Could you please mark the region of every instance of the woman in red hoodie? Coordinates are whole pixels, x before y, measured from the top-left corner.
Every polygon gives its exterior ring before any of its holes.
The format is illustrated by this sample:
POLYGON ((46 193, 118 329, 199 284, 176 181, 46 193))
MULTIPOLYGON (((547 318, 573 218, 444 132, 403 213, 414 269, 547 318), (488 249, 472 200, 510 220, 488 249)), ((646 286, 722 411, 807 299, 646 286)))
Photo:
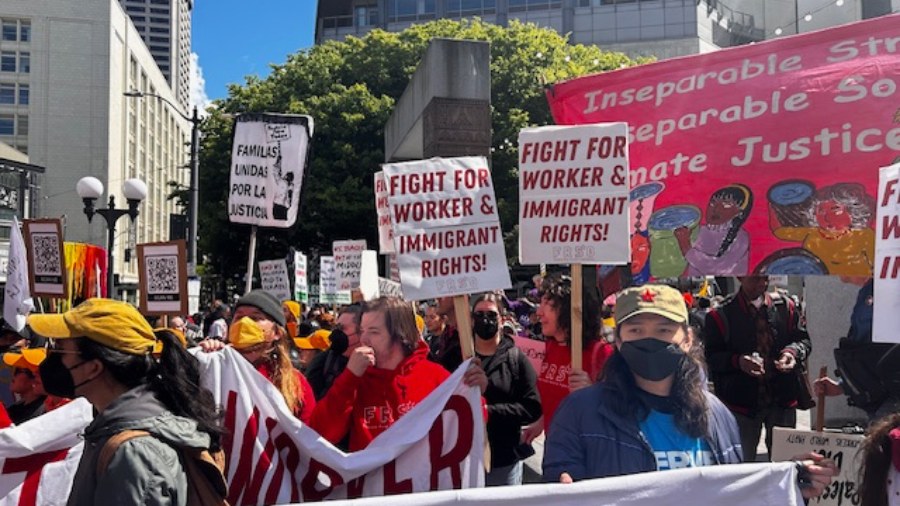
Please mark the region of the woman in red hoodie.
POLYGON ((360 319, 359 329, 361 345, 352 352, 345 370, 336 379, 328 393, 317 403, 309 425, 330 442, 337 444, 349 434, 349 452, 357 451, 362 449, 432 392, 449 374, 443 367, 427 360, 428 347, 417 331, 413 312, 409 304, 398 298, 383 297, 364 304, 360 319))

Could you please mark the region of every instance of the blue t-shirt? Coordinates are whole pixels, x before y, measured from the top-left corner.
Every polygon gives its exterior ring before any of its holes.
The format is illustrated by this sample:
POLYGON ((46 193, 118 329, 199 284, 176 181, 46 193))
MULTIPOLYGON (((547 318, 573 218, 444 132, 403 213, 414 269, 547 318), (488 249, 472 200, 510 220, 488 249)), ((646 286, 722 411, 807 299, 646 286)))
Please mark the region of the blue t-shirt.
POLYGON ((655 457, 658 469, 663 470, 714 465, 715 461, 710 446, 702 439, 689 436, 680 431, 675 425, 673 415, 651 410, 649 416, 640 423, 640 428, 650 445, 655 457))

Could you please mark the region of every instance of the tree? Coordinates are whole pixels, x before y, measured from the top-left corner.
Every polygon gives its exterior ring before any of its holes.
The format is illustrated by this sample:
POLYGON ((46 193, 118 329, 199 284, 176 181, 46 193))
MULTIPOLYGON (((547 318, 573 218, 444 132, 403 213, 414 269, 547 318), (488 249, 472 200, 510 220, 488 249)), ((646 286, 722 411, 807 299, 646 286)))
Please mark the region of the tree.
POLYGON ((394 33, 375 30, 361 38, 351 37, 342 42, 328 42, 290 55, 284 64, 274 66, 266 78, 248 77, 244 85, 231 85, 228 97, 218 102, 202 126, 200 200, 200 246, 211 262, 206 266, 225 279, 233 279, 245 270, 249 227, 231 225, 227 218, 228 176, 232 130, 231 114, 261 111, 310 114, 316 123, 311 155, 302 184, 301 205, 297 224, 288 230, 259 229, 258 257, 263 259, 284 257, 291 247, 311 253, 311 265, 320 254, 329 254, 333 240, 365 238, 374 248, 378 240, 374 208, 373 175, 384 161, 383 128, 432 38, 438 37, 480 40, 491 42, 492 114, 492 168, 502 227, 507 233, 507 251, 514 260, 518 203, 517 136, 521 128, 553 123, 543 89, 546 83, 638 64, 623 54, 604 52, 595 46, 573 45, 553 30, 513 21, 506 28, 476 20, 439 20, 394 33))

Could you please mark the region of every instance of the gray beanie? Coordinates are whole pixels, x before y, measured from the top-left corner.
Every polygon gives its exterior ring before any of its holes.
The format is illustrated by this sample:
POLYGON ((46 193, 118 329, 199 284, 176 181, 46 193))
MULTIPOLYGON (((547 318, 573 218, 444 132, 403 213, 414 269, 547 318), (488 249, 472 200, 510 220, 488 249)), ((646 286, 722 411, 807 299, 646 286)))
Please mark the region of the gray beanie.
POLYGON ((241 306, 252 306, 257 308, 272 319, 276 323, 282 327, 285 327, 286 321, 280 301, 274 296, 268 292, 261 289, 257 289, 250 292, 241 297, 235 305, 235 309, 241 306))

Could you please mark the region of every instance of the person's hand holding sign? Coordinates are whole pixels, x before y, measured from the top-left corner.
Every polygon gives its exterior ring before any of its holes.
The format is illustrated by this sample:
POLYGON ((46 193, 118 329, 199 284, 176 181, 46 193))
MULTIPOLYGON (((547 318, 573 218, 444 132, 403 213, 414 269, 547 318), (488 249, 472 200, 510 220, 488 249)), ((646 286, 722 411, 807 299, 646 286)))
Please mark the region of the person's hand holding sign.
POLYGON ((375 365, 375 352, 373 348, 366 346, 360 346, 355 349, 350 356, 346 367, 357 377, 362 377, 366 370, 370 367, 375 365))

